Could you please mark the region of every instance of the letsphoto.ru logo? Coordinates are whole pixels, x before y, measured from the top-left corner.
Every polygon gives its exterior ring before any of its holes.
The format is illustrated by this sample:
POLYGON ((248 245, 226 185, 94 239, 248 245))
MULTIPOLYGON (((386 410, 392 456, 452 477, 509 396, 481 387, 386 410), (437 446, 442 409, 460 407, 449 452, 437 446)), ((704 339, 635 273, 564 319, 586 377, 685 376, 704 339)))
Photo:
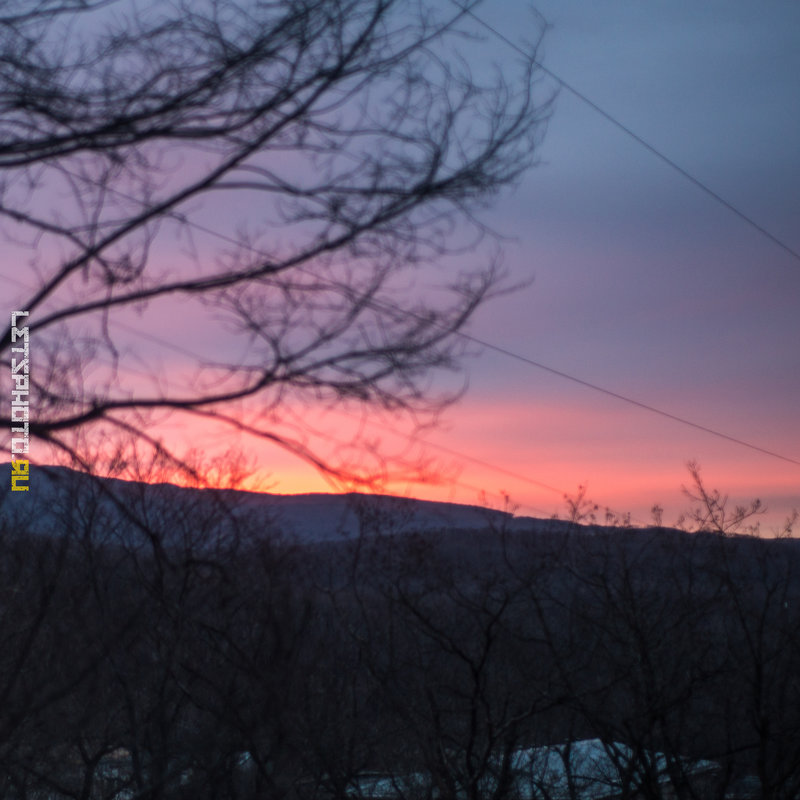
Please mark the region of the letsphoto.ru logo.
POLYGON ((20 324, 20 318, 28 317, 29 311, 13 311, 11 315, 11 380, 11 457, 12 461, 11 478, 11 491, 29 491, 29 462, 26 457, 29 450, 29 373, 30 369, 29 348, 29 326, 20 324))

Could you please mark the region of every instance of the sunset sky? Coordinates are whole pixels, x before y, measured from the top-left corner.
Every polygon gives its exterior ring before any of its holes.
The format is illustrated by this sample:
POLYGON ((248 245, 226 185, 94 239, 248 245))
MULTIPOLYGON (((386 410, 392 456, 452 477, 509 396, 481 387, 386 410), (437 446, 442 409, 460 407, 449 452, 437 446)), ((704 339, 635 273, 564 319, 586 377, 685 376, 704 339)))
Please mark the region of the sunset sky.
MULTIPOLYGON (((541 165, 528 174, 516 195, 496 211, 497 222, 517 240, 505 250, 514 274, 535 279, 531 287, 484 310, 473 332, 479 337, 571 375, 787 457, 800 461, 800 262, 695 186, 563 88, 541 152, 541 165)), ((543 63, 558 76, 794 250, 800 250, 800 8, 797 4, 581 2, 538 2, 537 8, 552 26, 544 41, 543 63)), ((759 496, 777 516, 800 504, 800 466, 709 435, 487 351, 472 367, 470 396, 454 414, 447 440, 485 460, 567 490, 585 482, 597 501, 644 515, 654 500, 677 513, 687 459, 698 460, 709 483, 742 498, 759 496)), ((480 16, 512 41, 521 41, 527 15, 522 2, 486 4, 480 16)), ((547 495, 472 466, 462 474, 475 484, 506 488, 518 501, 548 507, 547 495)))
MULTIPOLYGON (((466 393, 438 425, 411 443, 384 419, 369 420, 364 428, 390 452, 431 458, 442 479, 437 483, 390 482, 387 492, 443 500, 500 504, 505 492, 525 515, 546 516, 564 510, 562 495, 585 485, 594 501, 646 523, 653 503, 663 505, 665 522, 673 522, 687 503, 681 495, 688 460, 698 461, 708 484, 730 494, 732 503, 759 497, 768 506, 767 530, 800 504, 800 87, 800 4, 792 0, 756 4, 746 1, 539 0, 535 8, 549 24, 539 59, 547 69, 794 251, 794 255, 699 188, 569 90, 561 86, 538 160, 514 191, 501 196, 485 216, 491 226, 508 239, 502 245, 509 284, 525 284, 482 307, 466 333, 492 348, 470 341, 466 393), (729 437, 719 437, 611 395, 619 395, 729 437)), ((159 429, 166 438, 215 452, 236 444, 254 457, 268 488, 274 492, 327 491, 330 486, 308 465, 268 445, 206 426, 171 421, 159 429)), ((198 331, 182 342, 180 306, 152 332, 177 344, 171 349, 131 333, 142 353, 142 370, 181 364, 181 347, 204 353, 215 346, 198 331)), ((476 14, 515 45, 535 39, 541 21, 523 0, 486 0, 476 14)), ((513 47, 476 22, 473 28, 500 64, 515 60, 513 47)), ((319 423, 344 447, 357 421, 346 410, 319 423)), ((542 96, 559 87, 555 79, 543 77, 542 96)), ((208 220, 235 213, 227 208, 207 212, 208 220)), ((18 284, 8 283, 14 302, 25 295, 18 284)), ((1 274, 20 279, 5 260, 1 274)), ((489 68, 491 59, 478 59, 472 69, 489 68)))

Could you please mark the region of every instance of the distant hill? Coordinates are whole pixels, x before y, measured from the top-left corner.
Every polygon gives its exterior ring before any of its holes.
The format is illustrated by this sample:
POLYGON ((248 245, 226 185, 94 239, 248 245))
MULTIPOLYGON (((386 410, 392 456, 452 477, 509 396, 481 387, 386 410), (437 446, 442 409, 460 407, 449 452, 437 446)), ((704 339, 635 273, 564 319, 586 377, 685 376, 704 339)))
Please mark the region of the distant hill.
POLYGON ((509 513, 470 505, 420 500, 386 495, 350 494, 310 494, 288 495, 242 491, 186 488, 170 484, 150 484, 106 478, 96 478, 62 467, 31 467, 30 491, 10 492, 10 463, 0 464, 0 520, 23 522, 35 533, 52 533, 61 527, 65 516, 92 500, 96 501, 93 513, 106 515, 109 521, 125 519, 125 508, 132 513, 147 506, 151 513, 153 509, 206 508, 215 514, 225 512, 237 519, 263 524, 271 533, 306 543, 348 540, 359 534, 396 534, 416 532, 499 529, 521 531, 559 528, 569 524, 527 517, 516 517, 509 513))

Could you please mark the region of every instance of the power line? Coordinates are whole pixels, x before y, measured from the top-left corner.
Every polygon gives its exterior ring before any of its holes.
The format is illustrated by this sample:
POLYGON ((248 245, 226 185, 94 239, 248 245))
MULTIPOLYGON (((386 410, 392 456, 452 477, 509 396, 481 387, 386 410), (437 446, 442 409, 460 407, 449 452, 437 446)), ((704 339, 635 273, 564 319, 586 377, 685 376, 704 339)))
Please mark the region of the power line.
MULTIPOLYGON (((779 453, 752 443, 740 438, 701 424, 609 389, 477 337, 459 330, 454 335, 524 364, 564 379, 638 408, 729 442, 800 467, 800 460, 779 453)), ((267 258, 267 254, 252 245, 243 242, 182 216, 181 223, 218 239, 245 249, 256 255, 267 258)), ((153 339, 176 351, 191 355, 188 351, 176 345, 164 341, 119 322, 116 324, 144 337, 153 339)), ((403 310, 384 301, 370 300, 368 305, 373 308, 404 312, 414 317, 413 311, 403 310)), ((134 202, 142 201, 120 191, 106 187, 108 191, 134 202)), ((312 274, 298 264, 294 268, 301 272, 312 274)))
MULTIPOLYGON (((537 369, 544 371, 592 390, 652 413, 724 440, 800 467, 800 460, 789 457, 718 430, 701 424, 593 383, 515 352, 459 330, 455 332, 456 336, 537 369)), ((225 234, 221 234, 206 227, 186 220, 186 224, 219 239, 244 247, 257 255, 268 256, 251 245, 243 244, 225 234)), ((402 310, 386 302, 373 300, 368 304, 374 308, 383 306, 386 310, 395 311, 402 310)), ((297 267, 300 271, 304 271, 302 267, 297 267)), ((413 315, 409 310, 408 314, 413 315)))
POLYGON ((483 346, 505 356, 575 383, 639 408, 736 444, 795 465, 800 466, 800 460, 789 457, 687 419, 642 402, 635 399, 577 377, 506 349, 465 333, 460 333, 463 337, 475 343, 483 346))
MULTIPOLYGON (((771 457, 799 466, 800 460, 789 457, 718 430, 709 427, 593 383, 462 331, 456 331, 455 335, 506 357, 556 376, 651 413, 771 457)), ((164 345, 170 349, 202 361, 202 357, 186 349, 118 321, 117 325, 145 338, 164 345)), ((563 491, 477 459, 454 452, 452 454, 461 456, 474 463, 489 467, 536 486, 564 494, 563 491)), ((379 304, 390 308, 388 303, 379 304)), ((443 450, 448 449, 434 445, 443 450)), ((390 307, 395 311, 400 309, 390 307)))
MULTIPOLYGON (((532 61, 536 66, 560 85, 632 139, 699 189, 723 206, 795 259, 800 262, 800 253, 731 203, 701 180, 661 151, 592 100, 582 92, 537 60, 532 61)), ((463 6, 456 0, 451 0, 455 5, 481 25, 526 58, 531 55, 468 8, 463 6)))

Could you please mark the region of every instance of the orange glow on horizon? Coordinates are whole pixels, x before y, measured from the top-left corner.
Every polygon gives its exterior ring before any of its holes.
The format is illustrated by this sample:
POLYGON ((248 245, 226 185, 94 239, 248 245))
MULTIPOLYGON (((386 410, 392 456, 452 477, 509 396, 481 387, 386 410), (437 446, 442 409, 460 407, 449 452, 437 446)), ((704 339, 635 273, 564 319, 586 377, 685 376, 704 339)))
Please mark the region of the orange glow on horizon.
MULTIPOLYGON (((664 522, 671 525, 690 503, 680 488, 689 481, 686 461, 699 461, 707 486, 731 494, 730 504, 746 504, 758 496, 770 510, 763 523, 765 527, 780 525, 793 507, 800 507, 800 470, 708 437, 704 440, 693 431, 610 402, 604 405, 507 400, 503 403, 483 403, 469 397, 446 413, 444 426, 424 433, 411 444, 405 434, 374 419, 364 426, 361 420, 339 412, 307 417, 311 425, 327 435, 307 442, 314 454, 358 464, 359 447, 352 444, 357 435, 379 448, 391 459, 428 459, 430 469, 416 480, 401 472, 369 487, 332 481, 299 457, 265 441, 233 431, 229 426, 176 415, 147 429, 151 435, 162 438, 178 456, 193 448, 206 465, 229 450, 241 451, 252 468, 234 488, 280 494, 331 493, 354 491, 375 492, 439 501, 504 508, 506 495, 520 515, 543 517, 566 513, 565 494, 575 496, 580 485, 587 487, 586 495, 603 509, 609 507, 622 516, 630 511, 633 524, 650 524, 652 507, 657 503, 665 509, 664 522)), ((223 459, 212 473, 211 485, 230 486, 223 459)), ((197 482, 176 472, 158 480, 196 487, 197 482)), ((379 461, 367 457, 360 466, 378 469, 379 461)))
MULTIPOLYGON (((665 522, 673 522, 689 503, 681 488, 690 481, 686 466, 690 459, 700 463, 707 486, 731 495, 730 504, 747 503, 758 496, 771 511, 763 524, 780 524, 794 506, 800 506, 800 472, 757 453, 742 452, 731 444, 708 437, 698 445, 698 435, 667 420, 660 420, 610 403, 605 407, 507 401, 501 406, 469 400, 449 410, 444 427, 423 433, 410 452, 431 461, 432 467, 426 479, 391 478, 370 488, 328 481, 314 467, 295 456, 253 438, 230 434, 230 428, 215 432, 189 419, 178 438, 211 451, 237 444, 255 463, 255 472, 241 485, 243 489, 285 494, 369 491, 441 501, 502 507, 506 494, 525 516, 549 516, 565 512, 564 494, 574 496, 580 484, 587 486, 587 496, 604 508, 608 506, 621 515, 630 512, 635 523, 647 524, 651 521, 650 510, 656 503, 665 508, 665 522)), ((320 442, 319 452, 335 459, 360 427, 360 421, 332 412, 324 423, 336 434, 320 442)), ((409 439, 376 421, 367 427, 390 457, 409 454, 409 439)))

